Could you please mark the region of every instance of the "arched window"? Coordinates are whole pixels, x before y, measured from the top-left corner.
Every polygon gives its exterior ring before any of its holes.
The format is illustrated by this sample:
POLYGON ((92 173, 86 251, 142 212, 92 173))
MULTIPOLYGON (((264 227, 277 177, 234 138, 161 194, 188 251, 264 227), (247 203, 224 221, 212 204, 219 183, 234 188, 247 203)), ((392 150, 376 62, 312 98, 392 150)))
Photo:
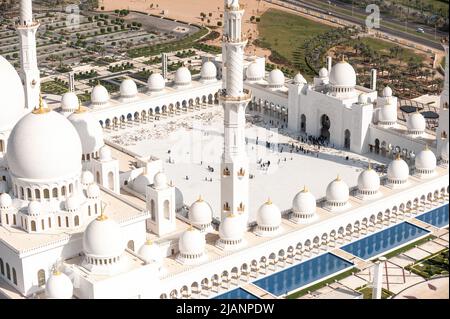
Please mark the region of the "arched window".
POLYGON ((35 189, 35 197, 36 199, 40 199, 41 195, 40 197, 40 190, 39 189, 35 189))
POLYGON ((13 225, 16 225, 16 215, 13 215, 13 225))
POLYGON ((45 228, 44 218, 43 220, 42 218, 41 222, 42 230, 46 229, 45 228))
POLYGON ((35 221, 31 221, 31 231, 36 231, 36 225, 35 221))
POLYGON ((9 281, 10 279, 11 281, 10 267, 8 263, 6 263, 6 275, 9 281))
POLYGON ((77 216, 79 215, 75 216, 74 221, 75 226, 79 226, 79 216, 77 216))
POLYGON ((156 220, 155 207, 155 203, 153 199, 152 199, 150 203, 150 210, 151 216, 151 220, 154 221, 156 220))
POLYGON ((46 282, 45 273, 46 272, 42 269, 40 269, 37 274, 38 284, 38 286, 44 286, 46 282))
POLYGON ((99 213, 98 212, 97 202, 94 206, 95 210, 95 214, 99 213))
POLYGON ((59 197, 58 196, 58 190, 55 186, 55 188, 53 188, 52 192, 52 196, 55 198, 59 197))
POLYGON ((61 216, 58 216, 58 227, 61 227, 61 216))
POLYGON ((3 261, 0 257, 0 272, 3 276, 5 274, 4 265, 3 261))
POLYGON ((69 219, 66 215, 65 221, 66 223, 66 227, 69 227, 69 219))
POLYGON ((24 193, 24 188, 22 187, 20 187, 20 198, 23 199, 24 199, 25 194, 24 193))
POLYGON ((31 200, 32 196, 32 193, 30 188, 27 188, 27 199, 30 200, 31 200))
POLYGON ((108 175, 108 188, 112 190, 114 190, 114 176, 113 172, 109 172, 108 175))
POLYGON ((17 276, 15 268, 14 267, 12 268, 13 282, 16 286, 17 284, 17 276))
POLYGON ((50 197, 50 193, 49 189, 44 189, 44 197, 45 199, 49 199, 50 197))
POLYGON ((134 251, 134 242, 135 241, 132 240, 128 241, 127 246, 127 248, 133 251, 134 251))
POLYGON ((64 196, 66 195, 66 186, 62 186, 61 191, 61 195, 64 196))
POLYGON ((48 227, 51 228, 51 217, 49 217, 48 220, 48 227))
POLYGON ((72 194, 73 192, 73 184, 69 184, 69 194, 72 194))
POLYGON ((97 170, 96 175, 96 181, 98 184, 102 184, 100 182, 100 174, 97 170))
POLYGON ((88 216, 91 216, 91 206, 88 206, 88 216))
POLYGON ((165 200, 164 203, 164 217, 168 220, 170 220, 170 204, 168 200, 165 200))

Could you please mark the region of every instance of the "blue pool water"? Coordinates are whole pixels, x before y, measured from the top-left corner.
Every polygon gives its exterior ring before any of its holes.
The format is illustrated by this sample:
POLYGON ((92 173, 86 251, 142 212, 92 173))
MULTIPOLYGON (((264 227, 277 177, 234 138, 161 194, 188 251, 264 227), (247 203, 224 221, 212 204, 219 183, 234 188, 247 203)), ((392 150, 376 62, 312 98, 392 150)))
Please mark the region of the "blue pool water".
POLYGON ((237 289, 232 290, 221 295, 215 297, 212 299, 258 299, 257 297, 252 294, 241 288, 237 288, 237 289))
POLYGON ((356 241, 340 248, 354 255, 363 259, 368 259, 374 256, 378 255, 426 234, 428 231, 407 222, 403 222, 394 226, 356 241))
POLYGON ((423 214, 416 218, 424 222, 440 228, 441 228, 448 225, 449 223, 449 206, 450 205, 446 204, 431 211, 423 214))
POLYGON ((289 291, 295 290, 301 287, 337 272, 349 267, 353 265, 353 264, 330 253, 327 253, 296 265, 258 280, 253 283, 259 287, 271 293, 276 296, 282 295, 289 291))

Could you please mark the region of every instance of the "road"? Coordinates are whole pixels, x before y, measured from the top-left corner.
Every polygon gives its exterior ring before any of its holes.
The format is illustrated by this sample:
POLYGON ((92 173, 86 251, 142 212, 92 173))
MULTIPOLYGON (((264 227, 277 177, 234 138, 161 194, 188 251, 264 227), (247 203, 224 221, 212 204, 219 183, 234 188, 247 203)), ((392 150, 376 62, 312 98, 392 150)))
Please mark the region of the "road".
MULTIPOLYGON (((407 40, 438 50, 443 50, 441 43, 430 40, 399 30, 390 28, 383 26, 381 21, 380 27, 378 30, 387 34, 407 40)), ((332 16, 345 20, 349 22, 363 26, 364 21, 360 18, 348 15, 333 11, 333 6, 338 3, 340 8, 344 5, 341 2, 333 1, 330 7, 330 11, 332 12, 332 16)), ((316 5, 309 2, 304 1, 300 0, 281 0, 281 1, 294 5, 318 12, 324 14, 328 15, 328 11, 316 5)), ((405 26, 398 24, 398 22, 394 20, 390 19, 385 19, 384 21, 397 24, 401 28, 405 26)), ((354 12, 359 14, 368 15, 360 9, 355 8, 354 12)), ((441 32, 437 35, 442 37, 448 35, 441 32)), ((327 4, 326 0, 322 1, 327 4)), ((350 11, 351 9, 351 5, 349 5, 350 11)))

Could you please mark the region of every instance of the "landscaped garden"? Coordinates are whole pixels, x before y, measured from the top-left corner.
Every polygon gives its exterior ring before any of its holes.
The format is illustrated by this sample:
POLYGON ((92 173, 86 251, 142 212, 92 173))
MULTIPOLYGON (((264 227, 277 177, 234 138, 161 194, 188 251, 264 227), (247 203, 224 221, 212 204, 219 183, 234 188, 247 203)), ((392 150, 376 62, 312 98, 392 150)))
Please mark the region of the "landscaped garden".
POLYGON ((449 272, 449 250, 445 248, 445 250, 419 261, 414 264, 410 266, 406 267, 406 269, 411 271, 427 279, 431 278, 435 276, 444 275, 448 276, 449 272))
POLYGON ((67 83, 57 79, 56 80, 47 82, 41 83, 41 92, 44 93, 48 94, 61 95, 67 92, 68 92, 68 87, 67 83))

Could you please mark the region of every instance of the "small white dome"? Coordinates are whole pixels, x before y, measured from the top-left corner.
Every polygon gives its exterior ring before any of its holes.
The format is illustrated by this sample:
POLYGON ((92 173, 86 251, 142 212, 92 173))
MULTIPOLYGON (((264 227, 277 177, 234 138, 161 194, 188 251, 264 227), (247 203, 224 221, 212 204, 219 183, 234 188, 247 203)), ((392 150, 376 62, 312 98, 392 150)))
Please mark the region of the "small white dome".
POLYGON ((328 202, 332 204, 334 203, 339 204, 343 204, 348 202, 349 196, 349 187, 339 176, 329 184, 326 190, 326 197, 328 202))
POLYGON ((121 229, 118 223, 104 215, 101 215, 89 223, 84 233, 83 240, 83 248, 84 252, 88 257, 101 258, 111 258, 120 256, 124 251, 125 247, 121 229))
POLYGON ((168 184, 167 177, 163 172, 157 172, 159 173, 155 174, 153 182, 153 187, 156 189, 162 189, 167 188, 168 184))
POLYGON ((256 216, 257 225, 259 226, 268 227, 274 227, 276 228, 280 226, 281 222, 281 212, 279 208, 269 200, 263 204, 259 209, 256 216))
POLYGON ((441 159, 445 161, 448 161, 449 159, 449 142, 447 138, 447 141, 443 147, 442 146, 441 153, 441 159))
POLYGON ((362 171, 358 177, 358 181, 357 182, 358 186, 358 190, 364 193, 372 194, 378 192, 380 185, 380 179, 376 171, 369 167, 369 168, 362 171))
POLYGON ((2 101, 0 105, 0 132, 12 129, 14 126, 27 112, 25 108, 25 96, 22 82, 16 70, 4 57, 0 55, 0 94, 2 101))
POLYGON ((361 104, 367 104, 368 102, 368 98, 367 94, 363 93, 361 93, 360 95, 359 93, 358 99, 358 103, 361 104))
POLYGON ((175 75, 175 84, 178 86, 185 86, 190 84, 192 80, 191 73, 189 69, 187 67, 183 66, 183 67, 178 68, 175 75))
POLYGON ((201 197, 197 200, 190 206, 189 211, 189 220, 193 225, 197 226, 210 224, 212 222, 212 218, 213 214, 211 206, 205 201, 204 201, 201 197))
POLYGON ((296 195, 293 200, 292 206, 295 213, 312 214, 316 212, 316 199, 312 193, 305 187, 303 190, 296 194, 296 195))
POLYGON ((159 73, 154 73, 149 76, 147 84, 148 86, 149 91, 154 92, 156 92, 164 90, 165 86, 165 80, 161 74, 159 73))
POLYGON ((230 214, 221 221, 219 228, 219 235, 221 239, 233 241, 241 240, 243 238, 244 228, 242 219, 237 215, 233 214, 230 214))
POLYGON ((67 211, 74 211, 79 209, 81 204, 81 202, 80 197, 76 194, 72 194, 72 196, 71 196, 66 199, 65 206, 67 211))
POLYGON ((0 208, 7 208, 11 207, 12 203, 12 199, 10 195, 7 193, 3 193, 1 194, 0 195, 0 208))
POLYGON ((145 264, 155 263, 159 265, 161 265, 163 260, 163 256, 160 247, 155 243, 149 240, 143 245, 141 247, 138 252, 138 255, 147 263, 145 264))
POLYGON ((81 141, 83 154, 93 154, 99 151, 104 145, 104 141, 103 130, 100 124, 90 111, 84 109, 73 112, 68 118, 77 131, 81 141))
POLYGON ((395 104, 386 103, 381 107, 378 118, 380 123, 381 124, 386 123, 390 124, 394 124, 397 120, 397 105, 395 104))
POLYGON ((134 190, 139 193, 145 195, 147 186, 151 185, 152 184, 150 176, 146 174, 142 174, 133 180, 132 185, 133 190, 134 190))
POLYGON ((419 134, 417 133, 422 133, 425 131, 426 127, 426 121, 423 115, 417 111, 415 112, 410 114, 407 119, 407 127, 409 132, 419 134))
POLYGON ((319 77, 322 78, 327 78, 329 76, 328 71, 325 67, 324 67, 320 69, 319 72, 319 77))
POLYGON ((205 236, 201 232, 191 227, 185 231, 181 236, 179 240, 179 250, 181 254, 186 255, 203 255, 205 248, 206 243, 205 236))
POLYGON ((427 146, 426 148, 418 153, 415 158, 415 168, 420 171, 434 171, 436 167, 437 163, 437 160, 435 155, 427 146))
POLYGON ((388 180, 391 182, 396 182, 403 183, 407 181, 409 176, 409 168, 407 164, 401 157, 397 156, 397 158, 392 161, 391 162, 388 166, 387 173, 388 180))
POLYGON ((49 277, 46 283, 45 290, 46 295, 47 299, 72 299, 73 295, 73 285, 71 279, 67 275, 63 273, 58 271, 54 271, 49 277))
POLYGON ((112 153, 110 148, 106 145, 104 145, 104 146, 100 148, 99 153, 100 161, 108 161, 112 160, 112 153))
POLYGON ((332 86, 339 87, 352 87, 356 86, 356 74, 354 69, 348 62, 344 61, 340 61, 333 66, 330 73, 329 77, 329 81, 332 86))
POLYGON ((382 95, 383 93, 383 97, 391 97, 393 93, 391 88, 388 86, 386 86, 383 90, 382 95))
POLYGON ((261 69, 260 65, 255 61, 254 61, 247 67, 246 74, 246 80, 251 81, 258 81, 262 80, 264 76, 264 72, 261 69))
POLYGON ((300 72, 296 74, 294 78, 294 83, 297 84, 306 84, 307 82, 306 80, 300 72))
POLYGON ((72 112, 76 110, 79 106, 79 100, 77 96, 74 92, 68 92, 64 94, 63 93, 61 100, 61 107, 64 113, 65 112, 72 112))
POLYGON ((128 78, 128 79, 123 80, 120 86, 120 94, 122 98, 131 98, 135 97, 138 93, 138 91, 136 83, 135 84, 134 80, 128 78))
POLYGON ((89 185, 86 191, 88 199, 89 198, 99 198, 100 196, 100 189, 98 185, 94 183, 89 185))
POLYGON ((59 180, 79 175, 82 169, 81 164, 82 147, 80 138, 75 128, 70 123, 66 117, 56 112, 45 109, 41 109, 33 113, 27 114, 17 123, 9 136, 7 158, 10 170, 15 177, 33 180, 59 180))
POLYGON ((28 214, 31 216, 37 216, 41 214, 42 208, 40 203, 36 201, 30 201, 28 205, 28 214))
POLYGON ((109 102, 110 98, 109 94, 107 90, 107 89, 103 86, 99 84, 92 89, 91 96, 91 101, 92 105, 97 106, 105 105, 109 102))
POLYGON ((94 183, 94 176, 91 171, 83 171, 81 175, 81 183, 85 186, 87 186, 94 183))
POLYGON ((210 61, 204 62, 201 68, 201 79, 204 80, 216 80, 217 78, 217 69, 214 63, 210 61))
POLYGON ((272 88, 280 88, 284 86, 285 81, 285 77, 282 71, 278 69, 273 69, 269 74, 268 79, 269 87, 272 88))

